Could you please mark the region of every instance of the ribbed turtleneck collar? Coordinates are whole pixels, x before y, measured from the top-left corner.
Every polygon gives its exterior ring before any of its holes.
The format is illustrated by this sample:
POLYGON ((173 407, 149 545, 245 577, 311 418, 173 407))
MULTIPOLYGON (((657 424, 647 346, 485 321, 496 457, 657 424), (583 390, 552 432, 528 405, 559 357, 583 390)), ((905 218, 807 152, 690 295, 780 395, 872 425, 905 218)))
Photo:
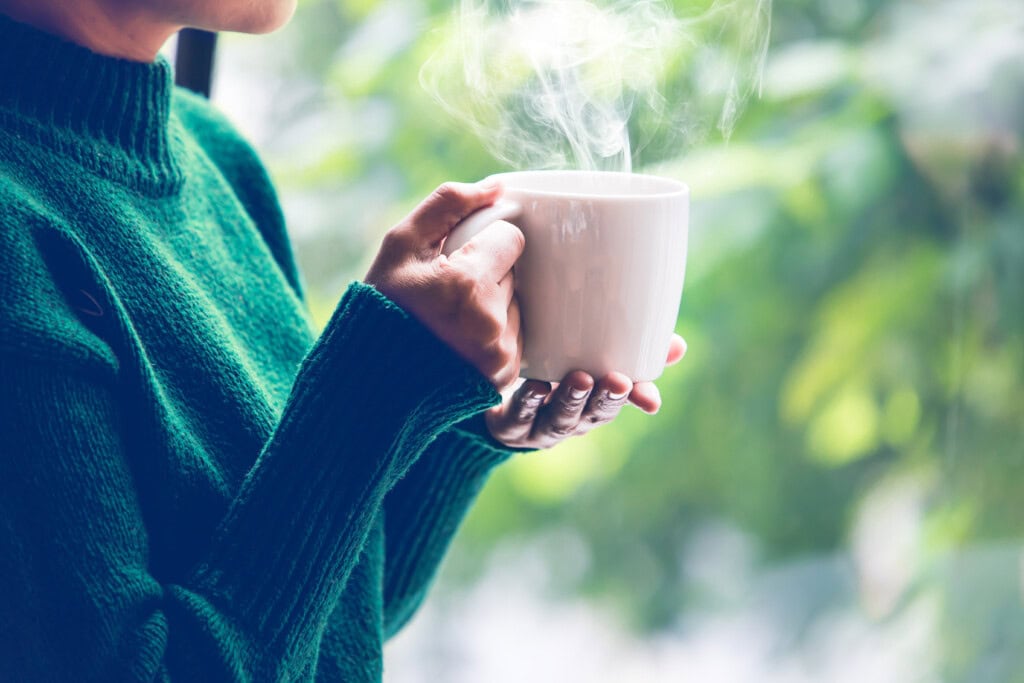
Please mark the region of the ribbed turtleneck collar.
POLYGON ((181 184, 180 168, 172 153, 169 125, 173 80, 169 64, 160 56, 154 63, 141 63, 101 55, 52 35, 0 15, 0 112, 7 110, 27 125, 26 132, 99 173, 158 194, 173 193, 181 184))

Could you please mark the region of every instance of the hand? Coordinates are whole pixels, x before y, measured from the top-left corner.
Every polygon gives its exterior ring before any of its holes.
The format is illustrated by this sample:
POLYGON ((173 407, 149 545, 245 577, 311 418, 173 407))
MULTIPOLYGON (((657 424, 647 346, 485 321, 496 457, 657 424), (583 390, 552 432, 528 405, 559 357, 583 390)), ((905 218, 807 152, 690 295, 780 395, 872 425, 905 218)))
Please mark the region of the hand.
POLYGON ((447 183, 441 186, 405 219, 387 233, 365 280, 420 321, 457 353, 473 365, 500 390, 516 380, 521 358, 520 319, 511 269, 525 247, 525 238, 518 228, 504 221, 493 223, 448 257, 440 253, 444 240, 452 229, 474 211, 492 205, 502 192, 499 185, 447 183))
MULTIPOLYGON (((633 383, 623 374, 613 372, 596 383, 590 375, 576 370, 554 385, 536 380, 528 380, 500 405, 485 413, 486 424, 493 437, 508 446, 526 448, 549 448, 569 437, 584 434, 614 419, 628 401, 649 414, 657 413, 661 405, 660 393, 652 382, 633 383)), ((686 352, 686 342, 678 335, 673 335, 667 360, 670 365, 679 361, 686 352)))

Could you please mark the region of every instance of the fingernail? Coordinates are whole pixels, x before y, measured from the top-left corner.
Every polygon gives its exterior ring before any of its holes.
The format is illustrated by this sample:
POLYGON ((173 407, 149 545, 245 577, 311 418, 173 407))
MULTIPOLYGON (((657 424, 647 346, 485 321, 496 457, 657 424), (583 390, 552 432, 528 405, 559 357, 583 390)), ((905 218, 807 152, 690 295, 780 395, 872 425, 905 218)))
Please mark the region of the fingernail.
POLYGON ((486 178, 478 182, 478 188, 484 191, 491 191, 498 188, 499 184, 498 180, 491 178, 486 178))
POLYGON ((590 393, 590 389, 572 388, 570 392, 571 397, 578 400, 584 398, 590 393))
POLYGON ((619 400, 625 397, 629 393, 628 391, 620 392, 614 392, 608 391, 607 396, 612 400, 619 400))

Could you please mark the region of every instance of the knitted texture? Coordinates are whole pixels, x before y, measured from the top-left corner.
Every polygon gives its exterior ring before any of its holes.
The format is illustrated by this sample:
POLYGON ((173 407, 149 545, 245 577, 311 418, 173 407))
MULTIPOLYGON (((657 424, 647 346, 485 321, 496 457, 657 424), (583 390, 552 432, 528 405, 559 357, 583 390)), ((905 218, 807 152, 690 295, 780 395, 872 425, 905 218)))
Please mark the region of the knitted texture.
POLYGON ((0 677, 11 681, 186 681, 380 681, 382 641, 408 619, 422 599, 456 527, 493 467, 511 455, 487 436, 478 413, 500 399, 484 378, 405 312, 369 286, 352 284, 319 339, 310 328, 278 201, 256 154, 207 103, 173 87, 168 63, 141 64, 103 57, 0 16, 0 282, 0 677))

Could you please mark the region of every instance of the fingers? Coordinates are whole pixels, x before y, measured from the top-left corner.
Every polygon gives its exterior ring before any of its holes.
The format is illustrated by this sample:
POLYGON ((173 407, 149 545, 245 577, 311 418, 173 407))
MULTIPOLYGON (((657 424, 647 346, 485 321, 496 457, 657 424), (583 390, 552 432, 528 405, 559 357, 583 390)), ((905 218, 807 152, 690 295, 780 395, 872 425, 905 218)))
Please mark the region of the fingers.
POLYGON ((492 436, 510 446, 518 447, 549 448, 571 436, 584 434, 615 419, 626 404, 632 402, 647 413, 656 413, 661 405, 660 393, 652 382, 634 383, 625 374, 612 372, 595 385, 592 376, 580 371, 570 372, 560 383, 554 385, 538 380, 526 380, 502 405, 487 411, 486 420, 492 436))
POLYGON ((535 380, 526 381, 504 406, 488 415, 489 426, 495 437, 509 444, 549 447, 573 435, 583 434, 614 419, 626 403, 633 386, 628 377, 620 373, 611 373, 595 386, 593 378, 584 372, 575 371, 568 374, 553 391, 550 384, 535 380))
POLYGON ((489 206, 501 195, 502 189, 498 183, 483 182, 474 184, 448 182, 441 185, 413 211, 403 224, 426 244, 434 244, 442 239, 460 222, 476 210, 489 206))
POLYGON ((675 364, 681 360, 687 351, 687 343, 679 334, 673 334, 668 352, 667 363, 669 365, 675 364))
POLYGON ((505 221, 496 221, 483 230, 450 256, 453 262, 461 260, 473 263, 478 272, 487 273, 496 281, 502 280, 522 253, 525 246, 525 237, 519 228, 505 221))
POLYGON ((506 404, 488 412, 486 418, 490 431, 494 437, 508 444, 517 445, 527 445, 538 413, 551 391, 551 384, 537 380, 527 380, 517 390, 506 404))
POLYGON ((502 205, 463 222, 478 210, 494 205, 503 190, 499 183, 486 181, 475 185, 452 183, 442 185, 403 221, 386 233, 380 250, 364 280, 429 327, 439 339, 476 368, 498 388, 505 387, 517 379, 522 350, 518 307, 515 303, 511 268, 522 252, 525 242, 522 232, 513 225, 500 221, 487 225, 495 216, 507 214, 515 204, 502 205), (451 230, 461 223, 465 229, 464 235, 474 235, 468 242, 446 256, 441 249, 451 230))
POLYGON ((496 375, 495 380, 496 386, 500 391, 510 386, 518 379, 522 354, 522 344, 520 310, 517 303, 513 298, 507 310, 505 327, 502 334, 498 352, 506 360, 501 372, 496 375))
POLYGON ((638 408, 649 414, 655 414, 660 410, 661 404, 661 398, 660 393, 656 385, 652 382, 638 382, 633 388, 629 396, 629 402, 633 403, 638 408))
POLYGON ((581 433, 589 431, 614 419, 628 401, 628 397, 633 388, 633 383, 625 374, 613 372, 601 380, 592 392, 587 405, 582 415, 577 431, 581 433))
POLYGON ((533 435, 543 442, 552 441, 559 441, 575 433, 594 386, 594 380, 590 375, 580 371, 574 371, 567 375, 552 394, 549 401, 538 416, 533 435))

